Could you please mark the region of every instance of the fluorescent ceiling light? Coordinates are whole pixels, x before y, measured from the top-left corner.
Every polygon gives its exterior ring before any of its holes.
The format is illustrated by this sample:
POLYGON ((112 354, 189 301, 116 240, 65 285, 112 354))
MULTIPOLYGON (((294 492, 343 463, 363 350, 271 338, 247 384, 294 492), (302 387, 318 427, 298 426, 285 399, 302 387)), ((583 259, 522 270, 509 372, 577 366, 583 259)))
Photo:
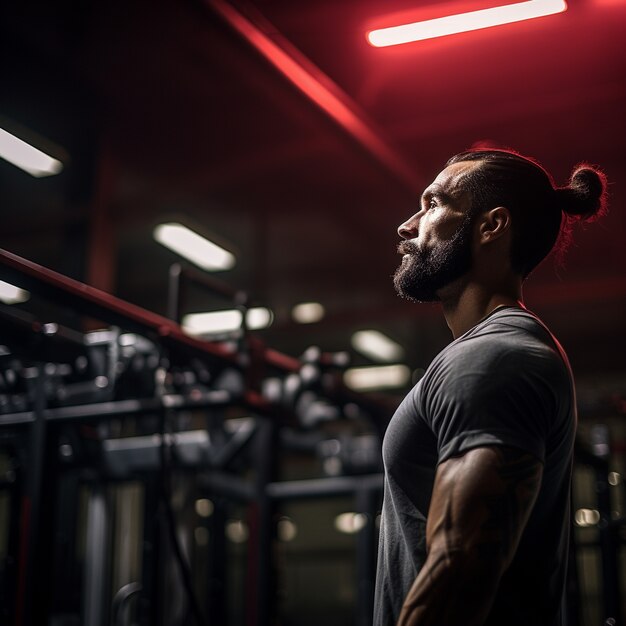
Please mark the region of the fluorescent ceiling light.
POLYGON ((381 362, 390 362, 397 361, 403 358, 404 354, 403 348, 385 335, 375 330, 364 330, 356 332, 352 335, 351 342, 354 349, 373 360, 381 362))
POLYGON ((292 316, 295 321, 299 323, 306 324, 314 323, 319 321, 324 317, 325 311, 324 307, 320 303, 314 302, 306 302, 295 305, 292 310, 292 316))
POLYGON ((63 169, 63 164, 58 160, 48 155, 15 136, 5 130, 0 128, 0 157, 11 163, 35 177, 41 177, 59 174, 63 169))
POLYGON ((460 33, 536 18, 565 11, 567 7, 565 0, 529 0, 527 1, 448 16, 386 28, 371 31, 366 35, 371 46, 384 47, 460 33))
MULTIPOLYGON (((235 309, 227 310, 189 314, 183 317, 182 328, 189 334, 194 335, 215 334, 235 331, 241 327, 242 317, 241 311, 235 309)), ((248 309, 246 319, 248 328, 252 330, 257 330, 270 326, 273 320, 273 314, 269 309, 262 307, 248 309)))
POLYGON ((354 390, 359 391, 392 388, 398 388, 407 385, 410 380, 410 370, 406 365, 398 364, 393 365, 365 367, 348 369, 344 374, 344 381, 347 386, 354 390))
POLYGON ((154 238, 158 242, 207 271, 217 271, 231 269, 236 264, 234 255, 216 244, 179 223, 166 223, 157 226, 154 231, 154 238))
POLYGON ((0 281, 0 300, 6 304, 16 304, 24 302, 30 298, 30 294, 29 292, 12 285, 3 281, 0 281))

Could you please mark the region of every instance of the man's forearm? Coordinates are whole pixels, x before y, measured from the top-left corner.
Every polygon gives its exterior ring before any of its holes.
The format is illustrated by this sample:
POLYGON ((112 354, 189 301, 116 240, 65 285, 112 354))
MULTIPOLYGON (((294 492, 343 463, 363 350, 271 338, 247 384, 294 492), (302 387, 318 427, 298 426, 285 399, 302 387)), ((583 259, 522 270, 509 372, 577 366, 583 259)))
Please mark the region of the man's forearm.
POLYGON ((431 553, 405 599, 397 626, 479 626, 483 624, 494 599, 500 574, 500 569, 489 555, 469 555, 442 549, 436 553, 431 553))

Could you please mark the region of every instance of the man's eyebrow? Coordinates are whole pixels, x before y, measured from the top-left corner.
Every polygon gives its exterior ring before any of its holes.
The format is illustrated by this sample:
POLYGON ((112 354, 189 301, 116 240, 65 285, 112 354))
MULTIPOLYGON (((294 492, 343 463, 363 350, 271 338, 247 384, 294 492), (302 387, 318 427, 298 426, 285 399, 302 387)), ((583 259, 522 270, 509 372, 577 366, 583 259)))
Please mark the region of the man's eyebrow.
POLYGON ((452 198, 451 194, 444 190, 442 186, 435 184, 430 186, 422 193, 421 200, 432 197, 438 197, 444 199, 448 199, 452 198))

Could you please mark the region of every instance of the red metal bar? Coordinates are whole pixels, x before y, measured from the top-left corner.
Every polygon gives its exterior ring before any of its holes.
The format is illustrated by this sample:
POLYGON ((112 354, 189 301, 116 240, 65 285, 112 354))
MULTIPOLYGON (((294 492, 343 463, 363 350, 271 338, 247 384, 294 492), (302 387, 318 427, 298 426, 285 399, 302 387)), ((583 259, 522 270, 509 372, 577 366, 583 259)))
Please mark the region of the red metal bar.
MULTIPOLYGON (((9 269, 9 280, 13 279, 21 287, 29 288, 62 304, 72 307, 86 315, 91 315, 105 322, 129 326, 154 333, 172 343, 236 364, 239 356, 225 345, 200 339, 187 335, 178 324, 167 318, 116 297, 110 294, 70 278, 0 248, 0 272, 5 268, 9 269)), ((297 371, 301 365, 297 359, 269 349, 262 345, 261 349, 256 351, 265 364, 285 371, 297 371)))
POLYGON ((360 145, 410 190, 415 193, 425 186, 407 159, 388 141, 345 92, 306 57, 268 24, 262 24, 265 20, 257 13, 253 21, 239 11, 230 3, 223 0, 204 0, 206 6, 223 19, 233 30, 307 98, 360 145), (268 36, 265 31, 272 32, 272 37, 268 36))

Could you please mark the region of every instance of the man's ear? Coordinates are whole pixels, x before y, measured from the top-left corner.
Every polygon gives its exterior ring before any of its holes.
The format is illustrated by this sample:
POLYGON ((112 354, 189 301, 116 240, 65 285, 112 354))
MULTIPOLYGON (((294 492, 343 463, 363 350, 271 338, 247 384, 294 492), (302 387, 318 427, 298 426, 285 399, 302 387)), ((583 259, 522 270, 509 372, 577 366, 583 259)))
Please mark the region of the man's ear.
POLYGON ((483 213, 481 216, 479 231, 480 243, 487 243, 496 240, 511 230, 511 215, 509 209, 503 206, 499 206, 483 213))

